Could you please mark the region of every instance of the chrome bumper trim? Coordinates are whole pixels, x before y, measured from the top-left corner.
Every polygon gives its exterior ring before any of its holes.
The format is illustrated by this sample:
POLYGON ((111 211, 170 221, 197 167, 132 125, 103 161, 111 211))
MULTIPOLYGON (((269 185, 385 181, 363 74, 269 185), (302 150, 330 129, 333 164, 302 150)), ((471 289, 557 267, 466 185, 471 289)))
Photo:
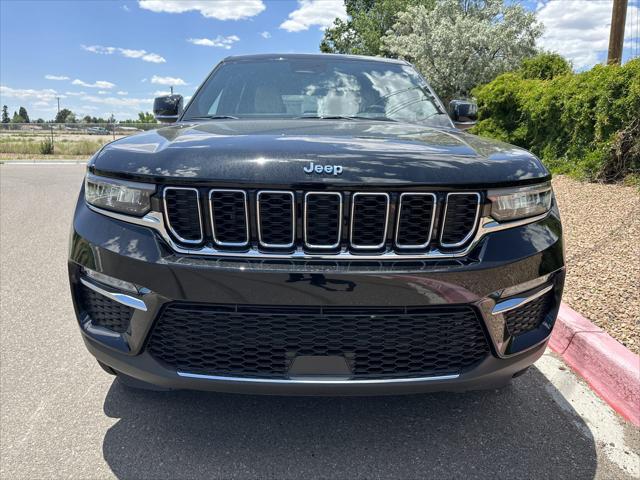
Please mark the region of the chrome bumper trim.
POLYGON ((83 285, 99 294, 100 294, 114 301, 129 307, 147 312, 147 307, 144 301, 128 295, 120 293, 108 291, 82 278, 79 280, 83 285))
POLYGON ((553 285, 550 285, 527 297, 519 296, 513 297, 503 301, 497 303, 492 310, 492 315, 502 314, 514 309, 518 308, 532 301, 537 299, 547 293, 553 289, 553 285))
POLYGON ((292 253, 268 253, 252 247, 246 251, 238 252, 220 250, 207 245, 196 248, 186 248, 178 245, 174 242, 166 229, 160 212, 151 211, 143 217, 135 217, 102 209, 86 203, 88 208, 103 215, 128 223, 151 228, 157 231, 163 239, 176 253, 183 254, 214 256, 225 258, 255 259, 266 260, 274 259, 303 260, 332 260, 339 261, 378 260, 385 261, 438 259, 457 258, 466 256, 480 241, 487 234, 521 226, 540 221, 547 217, 549 212, 533 217, 507 222, 500 223, 489 217, 483 217, 473 239, 468 246, 461 250, 449 252, 433 249, 426 252, 409 254, 397 253, 391 250, 377 254, 358 254, 352 253, 345 249, 338 253, 328 254, 309 254, 299 247, 292 253))
POLYGON ((378 379, 345 380, 341 379, 322 379, 310 378, 284 379, 272 379, 266 378, 244 377, 220 376, 199 374, 177 371, 178 376, 182 377, 207 380, 257 384, 279 384, 294 385, 298 384, 317 385, 356 385, 379 384, 395 384, 418 383, 428 381, 434 381, 453 380, 459 378, 459 374, 412 378, 378 379))

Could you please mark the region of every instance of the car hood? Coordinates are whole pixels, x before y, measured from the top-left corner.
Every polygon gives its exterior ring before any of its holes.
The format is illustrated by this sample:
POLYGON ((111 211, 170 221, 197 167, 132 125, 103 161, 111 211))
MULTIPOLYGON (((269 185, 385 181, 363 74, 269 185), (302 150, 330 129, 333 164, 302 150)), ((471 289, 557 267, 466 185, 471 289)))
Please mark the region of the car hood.
POLYGON ((432 186, 486 186, 536 182, 549 177, 549 173, 535 156, 523 149, 449 128, 427 127, 413 124, 372 121, 299 119, 295 120, 217 120, 198 123, 181 123, 117 140, 105 146, 90 162, 90 169, 97 173, 146 181, 185 183, 203 182, 220 184, 265 185, 279 184, 293 186, 300 184, 381 185, 406 184, 432 186), (319 174, 312 165, 323 167, 319 174))

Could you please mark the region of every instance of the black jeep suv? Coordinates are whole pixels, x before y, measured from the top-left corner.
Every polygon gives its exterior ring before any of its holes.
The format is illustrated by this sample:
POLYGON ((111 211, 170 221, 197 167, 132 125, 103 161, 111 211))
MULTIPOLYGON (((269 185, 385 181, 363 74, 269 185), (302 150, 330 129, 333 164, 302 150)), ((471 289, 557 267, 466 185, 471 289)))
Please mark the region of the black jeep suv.
POLYGON ((74 308, 86 346, 104 369, 138 386, 281 394, 381 394, 498 387, 521 373, 542 355, 559 309, 565 271, 561 224, 548 172, 534 155, 516 147, 463 132, 476 118, 475 103, 451 101, 449 114, 424 79, 405 61, 337 55, 257 55, 227 58, 216 67, 183 110, 181 95, 157 98, 154 107, 157 118, 172 125, 114 141, 92 156, 75 211, 68 264, 74 308))

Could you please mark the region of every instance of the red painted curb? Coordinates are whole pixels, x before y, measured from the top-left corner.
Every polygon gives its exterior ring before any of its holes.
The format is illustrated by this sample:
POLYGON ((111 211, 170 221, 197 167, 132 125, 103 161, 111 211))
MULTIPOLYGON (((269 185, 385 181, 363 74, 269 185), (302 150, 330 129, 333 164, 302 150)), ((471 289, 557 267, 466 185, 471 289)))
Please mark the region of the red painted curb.
POLYGON ((549 344, 550 348, 561 356, 565 362, 584 378, 593 390, 615 410, 636 426, 640 426, 640 357, 629 350, 596 325, 563 303, 560 310, 549 344))

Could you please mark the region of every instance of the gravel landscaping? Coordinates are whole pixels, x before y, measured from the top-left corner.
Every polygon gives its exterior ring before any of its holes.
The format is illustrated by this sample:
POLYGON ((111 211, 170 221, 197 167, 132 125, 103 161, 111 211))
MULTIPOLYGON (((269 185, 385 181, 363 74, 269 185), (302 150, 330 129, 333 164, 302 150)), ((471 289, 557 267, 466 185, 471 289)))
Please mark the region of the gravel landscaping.
POLYGON ((556 176, 552 182, 561 213, 566 244, 567 280, 563 300, 574 309, 602 328, 632 351, 640 354, 640 193, 637 188, 619 185, 582 183, 563 176, 556 176))

